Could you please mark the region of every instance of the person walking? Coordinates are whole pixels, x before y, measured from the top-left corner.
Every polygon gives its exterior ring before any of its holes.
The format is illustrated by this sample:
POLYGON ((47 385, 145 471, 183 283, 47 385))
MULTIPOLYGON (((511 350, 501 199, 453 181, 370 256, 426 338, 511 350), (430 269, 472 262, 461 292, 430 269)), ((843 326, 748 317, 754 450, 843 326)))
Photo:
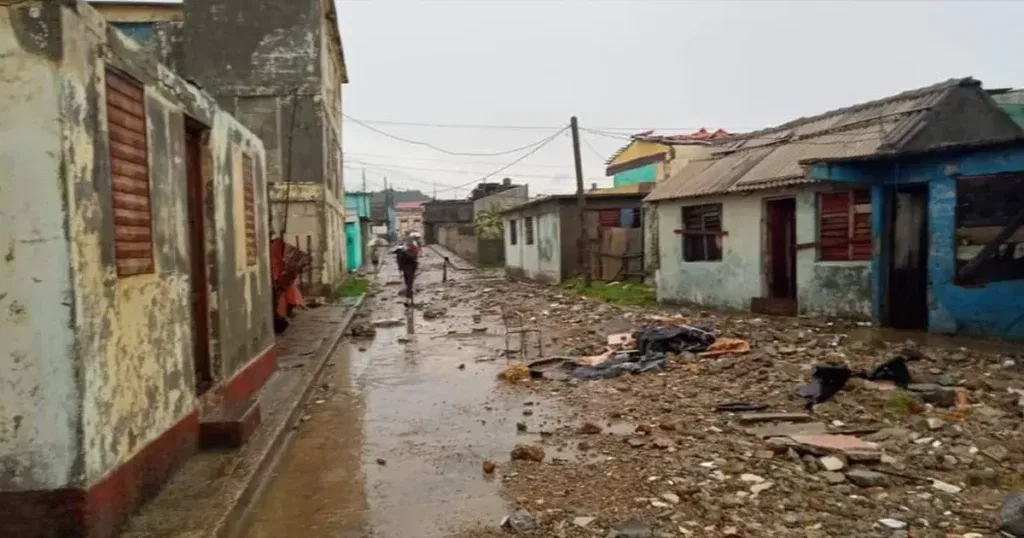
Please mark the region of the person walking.
POLYGON ((418 236, 415 232, 406 236, 396 251, 396 261, 399 269, 402 274, 405 287, 404 292, 407 302, 405 303, 410 304, 413 297, 413 293, 416 273, 418 269, 418 260, 421 248, 418 236))
POLYGON ((370 252, 371 262, 375 273, 379 271, 379 267, 381 260, 381 255, 387 246, 387 241, 382 236, 378 234, 369 241, 368 245, 368 249, 370 252))

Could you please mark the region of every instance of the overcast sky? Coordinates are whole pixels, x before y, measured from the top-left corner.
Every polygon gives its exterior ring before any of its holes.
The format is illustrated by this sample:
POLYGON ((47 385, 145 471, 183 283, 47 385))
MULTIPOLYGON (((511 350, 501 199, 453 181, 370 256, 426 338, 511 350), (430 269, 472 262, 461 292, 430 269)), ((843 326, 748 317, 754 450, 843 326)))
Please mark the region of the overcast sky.
MULTIPOLYGON (((651 127, 669 133, 694 130, 701 127, 750 130, 957 77, 974 76, 988 88, 1024 85, 1024 64, 1018 55, 1024 48, 1024 1, 985 2, 921 1, 907 2, 833 1, 464 0, 338 0, 339 18, 350 82, 343 90, 343 111, 358 121, 537 127, 544 129, 457 128, 372 123, 373 127, 404 138, 426 142, 459 153, 498 153, 539 141, 578 116, 581 127, 627 134, 651 127)), ((429 194, 437 183, 440 197, 466 197, 468 189, 451 190, 444 187, 469 183, 524 155, 524 151, 497 156, 455 156, 391 139, 346 119, 343 133, 348 189, 360 189, 361 169, 365 167, 369 189, 380 188, 384 175, 399 188, 421 188, 429 194)), ((530 185, 533 194, 571 191, 575 188, 570 138, 565 134, 491 180, 507 176, 530 185)), ((583 131, 586 184, 610 185, 602 163, 624 140, 583 131)))

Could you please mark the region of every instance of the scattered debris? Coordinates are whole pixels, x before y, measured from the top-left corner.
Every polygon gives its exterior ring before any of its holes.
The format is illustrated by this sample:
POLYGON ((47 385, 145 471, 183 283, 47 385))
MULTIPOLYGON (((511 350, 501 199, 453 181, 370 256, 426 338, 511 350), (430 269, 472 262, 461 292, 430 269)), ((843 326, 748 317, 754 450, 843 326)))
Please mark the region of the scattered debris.
POLYGON ((499 375, 500 378, 513 383, 529 379, 530 375, 530 369, 525 364, 517 361, 506 367, 499 375))
POLYGON ((1024 537, 1024 491, 1017 490, 1011 492, 1005 497, 1000 509, 1000 530, 1016 538, 1024 537))
POLYGON ((482 469, 484 473, 489 475, 494 473, 497 467, 497 463, 490 459, 485 459, 482 463, 482 469))
POLYGON ((372 327, 379 328, 386 328, 397 327, 403 325, 404 321, 400 319, 396 318, 390 319, 384 319, 376 320, 372 322, 372 327))
POLYGON ((536 529, 537 525, 531 513, 527 510, 519 508, 509 515, 505 517, 501 523, 501 527, 506 528, 515 533, 523 533, 530 532, 536 529))
POLYGON ((382 458, 377 458, 376 460, 376 464, 380 466, 386 466, 388 461, 382 458))
POLYGON ((603 431, 602 427, 592 422, 586 422, 580 427, 579 432, 583 434, 599 434, 603 431))
POLYGON ((514 447, 510 454, 511 459, 515 460, 541 462, 545 459, 545 452, 543 448, 537 445, 529 444, 519 444, 514 447))

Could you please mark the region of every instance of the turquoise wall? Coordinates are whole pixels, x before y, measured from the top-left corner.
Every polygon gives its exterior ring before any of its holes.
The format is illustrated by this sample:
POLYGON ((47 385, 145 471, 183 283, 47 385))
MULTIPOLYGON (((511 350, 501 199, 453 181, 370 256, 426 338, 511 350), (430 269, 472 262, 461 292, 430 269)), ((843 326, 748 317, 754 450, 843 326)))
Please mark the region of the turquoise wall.
POLYGON ((657 180, 657 165, 652 163, 636 168, 620 172, 614 175, 614 181, 613 185, 616 187, 643 182, 653 182, 657 180))
POLYGON ((356 222, 345 222, 345 228, 347 247, 347 267, 349 271, 354 271, 363 266, 363 250, 364 246, 360 231, 360 223, 356 222))

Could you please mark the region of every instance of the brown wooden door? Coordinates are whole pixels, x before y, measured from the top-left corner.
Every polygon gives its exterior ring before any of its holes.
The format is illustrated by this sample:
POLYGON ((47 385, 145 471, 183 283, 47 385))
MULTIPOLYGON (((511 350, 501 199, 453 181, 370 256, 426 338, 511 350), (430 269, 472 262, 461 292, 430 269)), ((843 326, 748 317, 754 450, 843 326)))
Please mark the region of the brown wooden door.
POLYGON ((795 233, 795 200, 791 198, 772 200, 767 201, 767 259, 768 295, 772 298, 796 298, 796 256, 795 233))
POLYGON ((189 123, 186 128, 186 153, 189 241, 191 285, 191 303, 194 333, 193 358, 197 393, 202 394, 211 386, 213 378, 210 364, 209 333, 209 291, 205 244, 205 192, 202 169, 202 143, 203 127, 189 123))

